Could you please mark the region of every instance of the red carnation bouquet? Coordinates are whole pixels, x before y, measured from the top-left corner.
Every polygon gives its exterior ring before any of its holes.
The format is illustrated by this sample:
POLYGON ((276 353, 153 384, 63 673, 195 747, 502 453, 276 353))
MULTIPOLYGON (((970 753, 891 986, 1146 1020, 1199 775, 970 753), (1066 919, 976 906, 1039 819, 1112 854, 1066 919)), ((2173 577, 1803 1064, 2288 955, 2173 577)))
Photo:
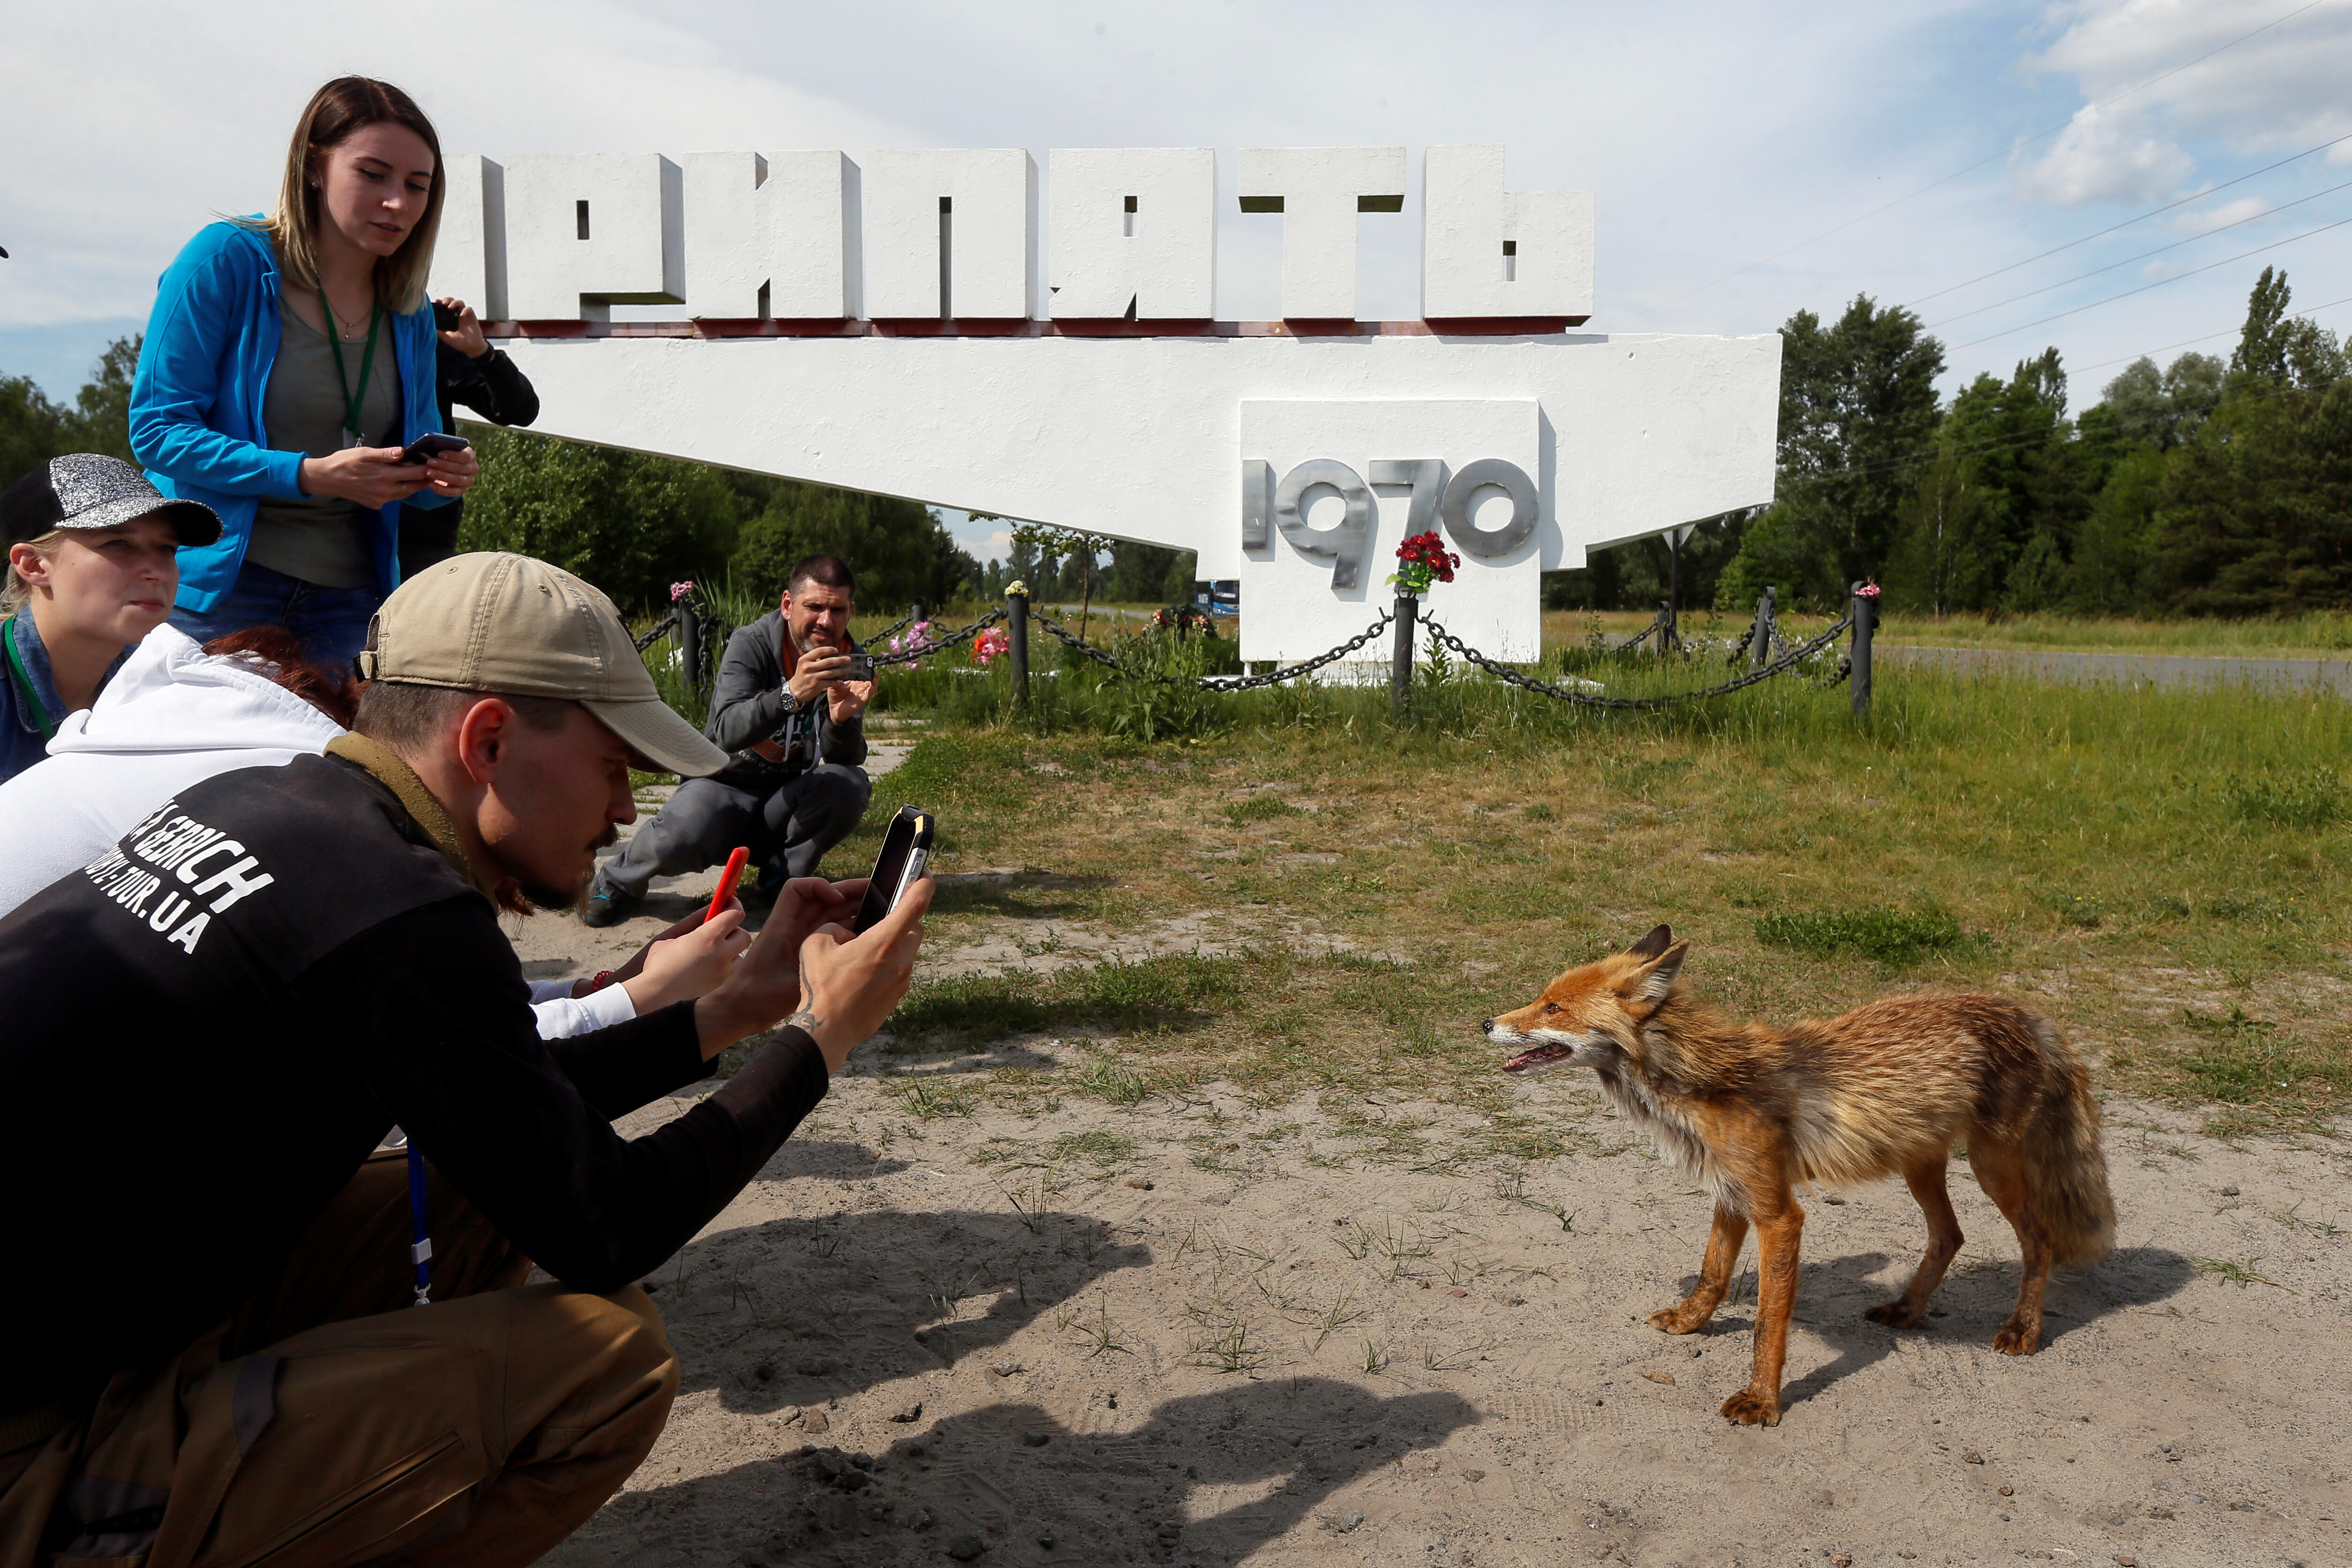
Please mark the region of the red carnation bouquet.
POLYGON ((1450 583, 1461 563, 1460 557, 1444 550, 1438 532, 1432 531, 1406 538, 1395 552, 1401 566, 1386 581, 1405 595, 1418 596, 1426 593, 1433 581, 1450 583))

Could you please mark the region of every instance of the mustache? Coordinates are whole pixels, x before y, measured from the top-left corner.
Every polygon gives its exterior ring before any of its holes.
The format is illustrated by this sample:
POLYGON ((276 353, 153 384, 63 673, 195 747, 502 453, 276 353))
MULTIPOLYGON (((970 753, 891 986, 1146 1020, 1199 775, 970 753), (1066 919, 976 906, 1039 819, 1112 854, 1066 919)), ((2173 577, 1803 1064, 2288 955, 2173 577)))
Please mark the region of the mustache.
POLYGON ((608 823, 607 826, 593 844, 592 849, 599 850, 610 847, 617 843, 620 836, 618 825, 608 823))

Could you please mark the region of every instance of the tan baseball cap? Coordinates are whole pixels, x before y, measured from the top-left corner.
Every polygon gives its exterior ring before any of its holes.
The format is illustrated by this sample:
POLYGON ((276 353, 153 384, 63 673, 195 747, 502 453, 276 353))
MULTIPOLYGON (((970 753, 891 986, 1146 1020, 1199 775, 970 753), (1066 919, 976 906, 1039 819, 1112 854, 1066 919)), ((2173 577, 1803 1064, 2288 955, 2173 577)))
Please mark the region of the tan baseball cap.
POLYGON ((402 584, 373 616, 359 663, 362 676, 372 679, 578 701, 656 767, 688 776, 706 776, 724 767, 729 758, 661 700, 627 631, 606 595, 577 577, 541 561, 510 552, 476 552, 446 559, 402 584))

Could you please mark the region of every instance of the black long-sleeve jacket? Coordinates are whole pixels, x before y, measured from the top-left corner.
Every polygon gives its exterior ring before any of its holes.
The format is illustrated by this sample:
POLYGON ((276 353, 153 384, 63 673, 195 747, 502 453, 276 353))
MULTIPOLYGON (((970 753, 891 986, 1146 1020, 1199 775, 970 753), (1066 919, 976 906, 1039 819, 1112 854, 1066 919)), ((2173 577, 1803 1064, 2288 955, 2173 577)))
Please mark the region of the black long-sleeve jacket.
POLYGON ((341 758, 304 756, 283 767, 241 770, 194 784, 125 836, 116 849, 0 920, 0 1190, 11 1194, 9 1289, 0 1291, 0 1336, 26 1351, 0 1364, 0 1415, 93 1390, 118 1368, 163 1362, 280 1268, 298 1238, 394 1122, 485 1216, 541 1267, 571 1286, 604 1292, 642 1276, 681 1247, 751 1180, 827 1088, 826 1067, 813 1039, 789 1026, 719 1089, 651 1133, 624 1140, 610 1119, 706 1075, 690 1002, 571 1040, 541 1040, 518 961, 490 904, 457 872, 387 787, 341 758))
POLYGON ((493 425, 526 427, 535 421, 541 409, 534 386, 501 349, 493 348, 477 360, 442 342, 436 351, 437 394, 444 429, 452 428, 454 405, 462 405, 493 425))
MULTIPOLYGON (((770 789, 796 776, 818 761, 861 766, 868 754, 861 716, 837 725, 832 718, 829 701, 821 698, 808 710, 799 710, 783 688, 788 677, 784 655, 785 618, 778 609, 735 631, 728 642, 713 687, 706 736, 730 754, 730 765, 714 777, 719 782, 745 789, 770 789), (788 719, 813 728, 816 742, 777 761, 753 749, 786 734, 788 719)), ((766 749, 782 752, 787 749, 780 743, 766 749)))

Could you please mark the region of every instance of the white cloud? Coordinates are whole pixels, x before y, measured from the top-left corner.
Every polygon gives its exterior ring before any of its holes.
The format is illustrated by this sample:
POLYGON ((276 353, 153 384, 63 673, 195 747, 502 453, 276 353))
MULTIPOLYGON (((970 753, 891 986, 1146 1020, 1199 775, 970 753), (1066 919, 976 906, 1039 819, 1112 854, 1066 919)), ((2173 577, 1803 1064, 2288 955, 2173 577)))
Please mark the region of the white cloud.
MULTIPOLYGON (((2024 63, 2030 74, 2071 74, 2087 103, 2045 151, 2020 163, 2017 187, 2028 199, 2063 205, 2158 199, 2185 184, 2196 164, 2189 143, 2210 141, 2239 155, 2289 152, 2352 132, 2352 103, 2342 88, 2352 56, 2352 6, 2327 3, 2295 15, 2292 4, 2254 7, 2242 0, 2062 0, 2043 14, 2055 40, 2024 63), (2250 37, 2244 37, 2273 19, 2278 24, 2250 37)), ((2352 142, 2330 153, 2336 162, 2352 158, 2352 142)))
POLYGON ((2210 208, 2186 210, 2171 221, 2171 226, 2185 233, 2202 235, 2251 220, 2271 210, 2273 205, 2267 197, 2244 196, 2210 208))
POLYGON ((2019 193, 2028 199, 2062 206, 2076 206, 2101 201, 2147 203, 2170 195, 2195 172, 2194 160, 2168 138, 2152 132, 2144 117, 2124 109, 2103 111, 2086 105, 2059 135, 2047 153, 2019 169, 2019 193))

